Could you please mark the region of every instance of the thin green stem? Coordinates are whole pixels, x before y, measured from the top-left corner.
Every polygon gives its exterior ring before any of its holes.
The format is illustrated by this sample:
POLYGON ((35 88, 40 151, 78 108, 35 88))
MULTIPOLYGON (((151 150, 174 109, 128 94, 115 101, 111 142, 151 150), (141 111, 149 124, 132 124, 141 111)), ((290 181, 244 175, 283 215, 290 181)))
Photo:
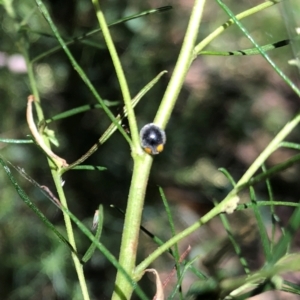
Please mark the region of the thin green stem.
MULTIPOLYGON (((141 151, 136 123, 133 111, 132 107, 126 105, 131 105, 130 99, 126 97, 126 88, 123 94, 125 104, 127 108, 130 127, 132 133, 133 145, 137 149, 133 149, 133 153, 137 153, 141 155, 134 156, 134 167, 132 180, 128 199, 128 203, 126 211, 124 229, 122 239, 119 262, 128 274, 133 275, 135 265, 141 217, 144 201, 146 187, 152 162, 152 158, 141 151), (131 117, 129 109, 132 110, 131 117)), ((194 46, 197 35, 202 13, 203 6, 205 1, 197 0, 195 5, 185 40, 183 46, 177 67, 172 75, 173 83, 169 85, 169 92, 164 95, 168 95, 160 107, 158 114, 158 119, 164 115, 164 121, 160 121, 154 120, 159 125, 163 125, 167 123, 183 82, 191 61, 192 54, 192 50, 194 46), (175 85, 177 91, 173 93, 175 85)), ((116 279, 115 290, 112 299, 128 299, 132 293, 132 287, 122 273, 119 270, 116 279)), ((97 5, 95 0, 93 0, 104 36, 107 34, 109 37, 109 32, 105 33, 103 28, 104 18, 99 6, 97 5)), ((123 83, 119 73, 118 77, 122 88, 123 83)), ((117 73, 119 66, 114 62, 117 73)), ((109 49, 113 59, 114 60, 111 49, 109 49)))
POLYGON ((297 126, 300 121, 300 113, 298 113, 291 121, 287 123, 284 127, 275 137, 266 148, 249 168, 247 171, 239 181, 236 186, 235 189, 237 189, 244 184, 246 184, 251 178, 254 174, 263 164, 266 160, 280 145, 280 144, 291 131, 297 126))
MULTIPOLYGON (((298 88, 282 70, 276 66, 276 65, 271 59, 263 50, 259 45, 252 37, 249 33, 248 31, 242 24, 235 16, 229 8, 220 0, 216 0, 217 2, 220 6, 233 20, 243 33, 251 42, 257 49, 262 56, 272 67, 275 71, 290 87, 300 98, 300 91, 298 88)), ((279 0, 273 0, 274 3, 278 3, 281 1, 279 0)))
POLYGON ((203 11, 205 0, 196 0, 194 4, 193 8, 186 33, 184 39, 182 47, 173 73, 155 118, 153 122, 164 129, 169 120, 178 96, 184 82, 186 75, 193 60, 194 55, 193 51, 196 41, 199 29, 203 11))
POLYGON ((13 144, 26 144, 33 143, 33 140, 25 139, 12 139, 0 138, 0 142, 4 143, 13 144))
MULTIPOLYGON (((26 62, 28 75, 30 83, 31 88, 35 98, 37 114, 40 122, 44 120, 44 116, 42 108, 40 104, 40 100, 37 85, 34 74, 33 68, 31 63, 29 57, 26 47, 24 46, 19 48, 21 49, 26 62)), ((67 202, 61 184, 60 171, 50 158, 47 157, 48 162, 54 182, 62 204, 67 208, 67 202)), ((72 252, 72 257, 75 267, 79 281, 83 297, 84 300, 90 300, 89 295, 83 271, 82 266, 77 256, 72 252)), ((65 212, 64 215, 65 224, 69 243, 70 243, 74 250, 76 251, 76 246, 74 234, 70 218, 65 212)), ((47 137, 43 135, 44 142, 50 150, 51 146, 47 137)), ((25 44, 25 37, 24 42, 25 44)))
POLYGON ((254 185, 259 182, 261 182, 267 180, 271 177, 294 165, 300 161, 300 154, 298 154, 290 158, 284 162, 274 166, 266 171, 259 174, 254 177, 253 177, 245 184, 240 186, 240 190, 254 185))
MULTIPOLYGON (((90 156, 98 149, 100 145, 104 144, 116 130, 117 128, 113 122, 102 135, 99 139, 98 142, 93 145, 84 155, 64 169, 64 172, 70 169, 72 169, 79 164, 83 162, 90 156)), ((143 88, 132 100, 132 106, 134 107, 138 104, 141 99, 157 82, 166 71, 162 71, 143 88)), ((122 118, 127 116, 127 110, 125 106, 122 113, 116 116, 116 118, 121 124, 122 118)))
MULTIPOLYGON (((83 266, 76 255, 72 252, 72 256, 79 281, 83 297, 84 300, 88 300, 90 299, 85 277, 83 269, 83 266)), ((60 174, 57 172, 52 172, 52 174, 57 192, 62 205, 67 209, 68 209, 67 199, 66 199, 64 191, 62 187, 60 174)), ((76 243, 72 225, 70 217, 64 210, 63 213, 68 239, 70 243, 76 251, 76 243)))
POLYGON ((101 105, 103 109, 112 122, 116 125, 120 132, 130 145, 131 143, 131 139, 116 119, 113 114, 110 110, 105 104, 104 100, 100 96, 91 82, 70 51, 59 33, 57 28, 53 22, 47 9, 41 0, 35 0, 41 12, 47 21, 51 29, 64 51, 66 55, 69 59, 72 65, 86 85, 92 93, 96 99, 101 105))
MULTIPOLYGON (((257 55, 261 53, 256 49, 258 48, 246 48, 248 49, 244 49, 229 51, 210 51, 212 50, 204 51, 200 51, 199 54, 200 55, 221 56, 242 56, 257 55)), ((277 42, 261 46, 261 49, 265 52, 289 45, 291 41, 287 39, 286 40, 282 40, 277 42)))
POLYGON ((100 5, 98 0, 92 0, 95 9, 99 24, 101 29, 113 63, 118 79, 122 93, 128 116, 129 125, 132 139, 131 149, 133 153, 142 153, 142 149, 140 146, 138 130, 134 111, 131 100, 129 89, 125 75, 118 55, 115 47, 102 10, 101 11, 100 5))
MULTIPOLYGON (((222 25, 215 30, 199 43, 195 48, 195 52, 197 55, 213 40, 229 27, 234 24, 235 24, 233 19, 231 18, 222 25)), ((280 0, 278 1, 267 1, 252 8, 242 12, 242 13, 236 15, 235 17, 237 20, 241 20, 258 12, 274 5, 278 2, 280 2, 280 0)))
POLYGON ((128 279, 135 289, 136 293, 140 298, 142 300, 148 299, 143 292, 123 269, 116 259, 111 253, 99 240, 103 219, 103 213, 101 213, 101 204, 100 207, 99 218, 100 218, 97 230, 95 237, 88 228, 72 213, 65 207, 62 204, 53 194, 49 188, 41 185, 32 178, 27 174, 21 168, 17 167, 5 160, 0 156, 0 163, 3 167, 5 172, 13 185, 14 188, 24 202, 44 223, 49 229, 53 231, 61 241, 67 245, 74 254, 78 255, 68 241, 58 232, 50 221, 39 210, 31 201, 25 192, 18 183, 12 174, 10 170, 10 166, 20 173, 23 177, 36 187, 40 189, 43 194, 54 204, 61 210, 68 215, 81 231, 89 238, 92 243, 86 254, 81 261, 84 263, 90 254, 90 252, 94 250, 94 248, 98 248, 100 251, 107 259, 116 269, 120 269, 128 279))
POLYGON ((195 223, 166 242, 149 255, 149 256, 136 267, 135 272, 137 278, 141 277, 145 269, 157 258, 164 252, 166 251, 176 243, 178 242, 192 233, 200 227, 205 224, 209 221, 214 217, 220 213, 219 206, 217 206, 214 208, 201 218, 195 223))
MULTIPOLYGON (((154 13, 166 11, 172 9, 172 6, 164 6, 155 9, 151 9, 146 11, 126 17, 114 22, 109 24, 108 27, 110 27, 123 23, 154 13)), ((76 37, 64 43, 68 46, 71 45, 77 42, 81 42, 90 37, 102 31, 101 27, 96 29, 82 35, 76 37)), ((59 45, 43 53, 32 59, 32 63, 34 63, 44 58, 61 50, 62 49, 61 45, 59 45)), ((30 32, 38 34, 44 36, 55 38, 54 36, 49 36, 49 34, 46 34, 38 31, 32 30, 30 30, 30 32)), ((24 28, 24 30, 29 30, 26 28, 24 28)), ((26 24, 28 22, 22 22, 26 24)))
POLYGON ((161 246, 152 253, 142 262, 136 267, 136 275, 141 276, 142 272, 158 257, 169 248, 179 241, 186 237, 220 213, 224 212, 230 203, 236 196, 241 187, 246 186, 247 183, 266 160, 280 145, 287 135, 297 126, 300 121, 300 113, 294 117, 294 119, 287 123, 284 127, 275 137, 265 149, 253 163, 242 177, 237 183, 231 192, 215 207, 191 226, 186 229, 166 242, 165 244, 161 246))
MULTIPOLYGON (((163 190, 160 186, 159 188, 160 196, 161 196, 166 212, 171 231, 172 236, 175 236, 176 234, 175 226, 171 211, 170 207, 163 190)), ((178 283, 180 282, 181 274, 180 263, 180 259, 179 248, 177 244, 175 244, 173 254, 174 252, 174 257, 176 270, 177 274, 177 279, 178 283)), ((180 300, 184 299, 183 298, 182 292, 180 288, 180 292, 179 294, 180 300)))
MULTIPOLYGON (((273 246, 275 244, 276 224, 276 219, 277 221, 275 210, 275 206, 273 205, 274 199, 274 197, 271 183, 268 177, 266 180, 266 185, 269 197, 270 202, 272 205, 271 204, 270 209, 272 224, 272 228, 270 242, 270 251, 272 256, 273 246)), ((266 174, 268 170, 267 171, 267 167, 263 163, 262 168, 263 174, 266 174)), ((281 225, 279 224, 278 224, 279 226, 281 225)), ((256 203, 257 205, 257 200, 256 203)))
MULTIPOLYGON (((138 279, 141 274, 136 275, 135 268, 136 254, 138 243, 139 231, 146 187, 150 170, 152 163, 152 157, 146 154, 134 157, 134 167, 132 180, 128 200, 121 246, 119 262, 124 268, 126 272, 138 279)), ((185 77, 190 65, 194 47, 200 24, 203 8, 205 1, 201 0, 197 0, 194 5, 187 31, 179 57, 170 82, 155 119, 154 122, 164 128, 169 119, 185 77)), ((123 299, 129 299, 132 293, 132 288, 121 272, 118 272, 116 280, 115 289, 112 299, 116 300, 123 299)))
MULTIPOLYGON (((299 205, 299 203, 295 202, 279 201, 275 201, 271 202, 268 200, 261 200, 256 203, 257 206, 285 206, 298 207, 299 205)), ((237 208, 237 210, 242 210, 246 209, 251 208, 253 207, 253 203, 249 202, 241 204, 239 204, 237 208)))
MULTIPOLYGON (((119 262, 124 267, 125 271, 131 275, 137 280, 141 274, 136 274, 135 269, 136 253, 138 244, 139 230, 141 221, 141 217, 144 201, 145 191, 152 162, 152 157, 146 154, 134 157, 134 167, 132 180, 128 200, 121 246, 119 262)), ((200 24, 203 8, 205 1, 201 0, 197 0, 194 5, 187 31, 179 57, 179 58, 166 92, 154 121, 156 124, 164 128, 169 119, 185 77, 190 65, 194 47, 200 24)), ((115 285, 115 290, 112 299, 116 300, 125 299, 129 299, 132 293, 132 288, 122 273, 118 272, 115 285)))

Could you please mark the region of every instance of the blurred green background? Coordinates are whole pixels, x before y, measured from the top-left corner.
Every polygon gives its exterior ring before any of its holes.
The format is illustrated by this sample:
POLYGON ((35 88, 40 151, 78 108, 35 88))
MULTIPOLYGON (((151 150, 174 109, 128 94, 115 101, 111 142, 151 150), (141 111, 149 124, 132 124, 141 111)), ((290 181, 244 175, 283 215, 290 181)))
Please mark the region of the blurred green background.
MULTIPOLYGON (((169 123, 166 129, 167 141, 164 152, 155 158, 148 186, 144 212, 144 226, 163 239, 168 239, 171 235, 157 187, 162 186, 174 213, 177 230, 185 228, 212 207, 212 199, 221 200, 232 187, 218 168, 226 168, 237 181, 271 139, 299 109, 299 100, 261 56, 237 57, 201 56, 193 63, 169 123)), ((0 295, 2 299, 82 299, 69 251, 40 221, 23 203, 2 170, 0 174, 0 295)), ((102 3, 108 23, 129 15, 160 6, 173 5, 173 10, 148 16, 113 27, 111 31, 127 77, 132 97, 162 70, 169 71, 135 108, 139 127, 153 120, 178 56, 193 1, 121 1, 115 0, 102 3)), ((14 24, 22 21, 28 36, 30 55, 32 59, 58 45, 34 1, 15 1, 11 4, 16 20, 0 4, 0 138, 25 139, 29 133, 25 116, 27 96, 31 93, 25 65, 17 44, 21 36, 14 24)), ((123 223, 123 216, 109 206, 113 204, 125 210, 132 171, 132 163, 129 146, 117 131, 86 163, 107 167, 106 172, 70 171, 64 175, 66 193, 71 211, 89 227, 99 203, 104 205, 105 222, 102 241, 113 254, 118 256, 123 223)), ((46 119, 74 107, 97 103, 69 62, 62 50, 37 61, 34 67, 46 119)), ((55 151, 70 163, 79 158, 95 143, 110 123, 103 111, 95 109, 69 118, 51 123, 49 127, 54 130, 60 143, 55 151)), ((179 244, 181 253, 191 244, 191 257, 201 254, 194 264, 209 274, 226 272, 228 277, 242 273, 232 249, 224 251, 225 257, 211 250, 221 249, 228 240, 220 220, 216 219, 179 244)), ((123 101, 111 60, 101 34, 97 34, 84 41, 73 44, 70 49, 104 100, 123 101)), ((55 23, 66 40, 86 33, 98 27, 92 4, 86 0, 46 1, 55 23)), ((0 154, 16 166, 21 167, 41 185, 47 185, 54 193, 54 187, 45 156, 34 144, 8 144, 0 142, 0 154)), ((261 45, 285 39, 287 35, 278 4, 277 5, 242 21, 261 45)), ((251 210, 233 213, 231 220, 252 271, 261 266, 263 261, 251 210)), ((92 299, 110 299, 116 271, 98 251, 85 267, 92 299)), ((271 179, 275 199, 284 201, 299 201, 298 165, 293 167, 271 179)), ((61 212, 37 189, 12 169, 19 183, 45 215, 64 233, 64 224, 61 212)), ((233 26, 206 48, 213 50, 236 50, 252 47, 237 27, 233 26)), ((229 19, 214 1, 207 1, 198 41, 229 19)), ((297 83, 297 69, 286 62, 294 57, 289 46, 274 51, 269 55, 297 83)), ((289 150, 278 150, 268 159, 267 168, 286 160, 295 152, 289 150)), ((166 253, 154 265, 163 276, 172 269, 174 262, 166 253)), ((139 261, 157 247, 149 238, 141 234, 139 261)), ((263 2, 246 0, 225 2, 237 13, 263 2)), ((75 226, 79 252, 84 253, 89 245, 88 240, 75 226)), ((276 209, 284 225, 293 210, 285 207, 276 209)), ((154 287, 151 275, 142 281, 143 288, 152 296, 154 287)), ((267 199, 266 186, 263 182, 255 187, 259 199, 267 199)), ((183 286, 185 292, 195 279, 192 274, 187 273, 183 286)), ((290 135, 290 141, 300 142, 298 129, 290 135)), ((268 210, 261 210, 265 213, 266 226, 271 222, 268 210)), ((245 192, 241 197, 243 202, 249 199, 245 192)), ((118 107, 112 109, 118 114, 118 107)))

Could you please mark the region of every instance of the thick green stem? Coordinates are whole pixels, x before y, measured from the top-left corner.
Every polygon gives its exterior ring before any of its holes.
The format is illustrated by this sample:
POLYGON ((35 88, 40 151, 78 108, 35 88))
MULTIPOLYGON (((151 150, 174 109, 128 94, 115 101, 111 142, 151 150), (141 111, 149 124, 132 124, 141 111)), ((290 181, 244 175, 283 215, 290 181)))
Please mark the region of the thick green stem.
MULTIPOLYGON (((135 279, 137 279, 135 269, 136 256, 140 226, 146 188, 149 174, 152 163, 152 157, 146 154, 140 155, 136 152, 133 152, 134 166, 133 175, 128 200, 121 246, 119 262, 124 267, 125 271, 135 279)), ((192 61, 193 52, 199 28, 205 0, 196 0, 193 9, 183 44, 178 61, 154 122, 164 128, 168 121, 175 104, 176 100, 184 81, 186 75, 192 61)), ((129 299, 133 291, 132 286, 120 271, 118 271, 116 280, 114 293, 112 299, 117 300, 129 299)))
POLYGON ((169 120, 178 96, 182 88, 186 75, 193 60, 195 56, 193 51, 194 49, 198 33, 202 16, 205 0, 196 0, 193 8, 187 29, 183 43, 178 60, 175 67, 170 81, 163 98, 160 106, 156 115, 154 122, 155 123, 164 129, 169 120))
MULTIPOLYGON (((134 157, 134 168, 128 199, 128 203, 126 211, 119 260, 119 262, 127 273, 133 278, 134 273, 140 228, 142 214, 146 189, 151 166, 153 161, 152 157, 147 154, 134 157)), ((114 293, 111 299, 118 300, 129 299, 133 291, 133 287, 128 280, 120 270, 118 270, 115 285, 114 293)))

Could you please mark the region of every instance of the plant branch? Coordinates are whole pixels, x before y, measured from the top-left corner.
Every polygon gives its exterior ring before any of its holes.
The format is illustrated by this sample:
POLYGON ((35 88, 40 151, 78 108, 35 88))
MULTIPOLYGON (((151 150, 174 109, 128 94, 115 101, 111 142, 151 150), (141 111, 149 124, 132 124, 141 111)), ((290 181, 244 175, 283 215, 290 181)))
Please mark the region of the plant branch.
MULTIPOLYGON (((88 157, 92 155, 98 149, 100 145, 104 144, 116 130, 117 128, 113 122, 102 135, 99 139, 84 155, 64 169, 64 171, 71 169, 85 161, 88 157)), ((162 71, 143 88, 132 100, 132 106, 134 107, 138 104, 141 99, 157 82, 161 77, 163 74, 167 73, 166 71, 162 71)), ((122 113, 116 116, 116 118, 121 124, 122 118, 127 116, 127 110, 125 106, 122 113)))
POLYGON ((186 33, 180 53, 173 73, 165 93, 155 118, 153 122, 164 129, 165 128, 169 120, 174 107, 178 97, 179 93, 182 88, 186 75, 193 60, 194 55, 193 51, 196 41, 199 29, 203 11, 205 0, 196 0, 194 4, 190 19, 186 33))
MULTIPOLYGON (((200 51, 201 51, 213 40, 228 28, 232 25, 234 25, 235 24, 233 19, 232 18, 228 20, 224 23, 224 24, 220 26, 210 34, 198 44, 195 48, 195 52, 197 55, 201 54, 200 51)), ((247 10, 240 13, 235 16, 237 20, 241 20, 254 14, 261 11, 262 10, 277 4, 277 2, 271 1, 267 1, 247 10)))
POLYGON ((68 48, 57 29, 57 28, 53 22, 47 9, 41 0, 35 0, 41 12, 47 21, 56 38, 60 44, 75 70, 76 70, 80 77, 92 93, 96 99, 100 104, 107 115, 110 119, 117 127, 123 136, 130 145, 131 141, 129 136, 118 122, 111 111, 107 106, 104 101, 100 96, 83 70, 77 62, 68 48))
POLYGON ((112 59, 113 64, 115 69, 120 86, 122 93, 128 116, 129 125, 132 139, 131 149, 133 153, 139 152, 141 154, 142 150, 140 146, 138 130, 135 115, 127 82, 120 60, 115 47, 109 30, 103 12, 100 7, 99 0, 92 0, 96 13, 100 27, 102 30, 103 36, 112 59))
MULTIPOLYGON (((133 175, 128 198, 128 203, 126 211, 119 261, 127 273, 133 276, 135 268, 136 254, 138 244, 139 232, 146 188, 150 170, 153 160, 151 156, 144 153, 134 157, 134 166, 133 175)), ((196 0, 193 9, 187 31, 179 57, 178 61, 165 94, 154 121, 156 124, 164 128, 168 121, 175 104, 177 97, 182 86, 187 72, 189 68, 200 24, 203 9, 205 0, 196 0)), ((115 289, 112 299, 116 300, 125 299, 129 299, 133 291, 131 286, 121 272, 118 272, 116 280, 115 289)))
POLYGON ((253 163, 248 169, 229 194, 215 207, 191 226, 186 229, 166 242, 165 244, 161 246, 152 253, 141 263, 136 267, 135 273, 138 279, 142 275, 143 271, 158 257, 176 243, 183 239, 216 216, 220 213, 224 212, 233 200, 237 198, 237 193, 240 191, 242 186, 247 186, 248 181, 250 181, 252 177, 255 173, 272 153, 279 147, 281 143, 292 130, 297 126, 300 121, 300 112, 291 121, 287 123, 284 127, 275 137, 265 149, 257 158, 253 163))
MULTIPOLYGON (((300 91, 298 88, 282 70, 276 66, 276 64, 271 59, 263 50, 260 46, 253 38, 249 33, 248 31, 235 16, 229 8, 220 0, 216 0, 222 9, 228 14, 243 33, 251 42, 256 48, 262 56, 272 67, 275 71, 290 87, 300 98, 300 91)), ((273 0, 274 3, 278 3, 282 0, 273 0)))

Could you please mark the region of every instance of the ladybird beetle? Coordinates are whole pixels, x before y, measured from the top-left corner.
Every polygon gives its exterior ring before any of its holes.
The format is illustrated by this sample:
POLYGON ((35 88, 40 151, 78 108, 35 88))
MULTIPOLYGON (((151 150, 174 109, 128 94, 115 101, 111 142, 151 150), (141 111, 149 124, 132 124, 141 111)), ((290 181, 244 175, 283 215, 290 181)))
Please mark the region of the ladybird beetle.
POLYGON ((166 135, 164 131, 156 125, 152 123, 146 125, 141 129, 140 133, 140 137, 141 145, 145 152, 149 154, 154 155, 158 154, 163 151, 165 142, 166 142, 166 135))

